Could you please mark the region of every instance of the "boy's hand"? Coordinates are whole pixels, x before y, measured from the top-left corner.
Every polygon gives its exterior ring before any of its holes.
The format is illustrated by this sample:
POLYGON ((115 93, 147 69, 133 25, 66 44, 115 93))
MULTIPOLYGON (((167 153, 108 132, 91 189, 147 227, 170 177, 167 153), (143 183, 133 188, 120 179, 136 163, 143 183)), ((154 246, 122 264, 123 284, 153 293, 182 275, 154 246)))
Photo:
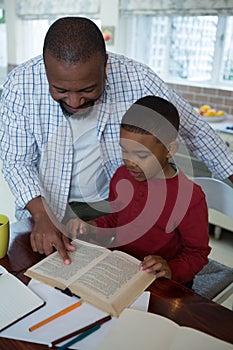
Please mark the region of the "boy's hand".
POLYGON ((140 269, 145 271, 155 273, 156 277, 157 278, 161 277, 165 277, 169 279, 171 279, 171 271, 166 261, 162 257, 154 255, 148 255, 150 256, 146 256, 142 262, 141 261, 140 269))
POLYGON ((66 225, 66 230, 72 240, 73 240, 78 237, 79 234, 88 234, 89 232, 88 226, 90 226, 87 223, 78 218, 74 218, 76 219, 70 219, 66 225))

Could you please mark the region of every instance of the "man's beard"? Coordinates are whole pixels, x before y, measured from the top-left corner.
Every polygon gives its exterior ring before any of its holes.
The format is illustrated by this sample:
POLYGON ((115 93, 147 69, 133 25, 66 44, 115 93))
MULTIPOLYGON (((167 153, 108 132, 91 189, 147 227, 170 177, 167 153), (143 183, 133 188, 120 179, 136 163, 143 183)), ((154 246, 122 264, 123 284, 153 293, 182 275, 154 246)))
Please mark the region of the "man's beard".
POLYGON ((80 119, 78 118, 83 119, 87 117, 91 111, 94 105, 97 100, 92 100, 88 102, 87 107, 83 108, 84 109, 80 108, 80 110, 76 113, 72 113, 72 114, 67 111, 62 101, 59 101, 60 106, 63 112, 66 116, 75 118, 80 119))

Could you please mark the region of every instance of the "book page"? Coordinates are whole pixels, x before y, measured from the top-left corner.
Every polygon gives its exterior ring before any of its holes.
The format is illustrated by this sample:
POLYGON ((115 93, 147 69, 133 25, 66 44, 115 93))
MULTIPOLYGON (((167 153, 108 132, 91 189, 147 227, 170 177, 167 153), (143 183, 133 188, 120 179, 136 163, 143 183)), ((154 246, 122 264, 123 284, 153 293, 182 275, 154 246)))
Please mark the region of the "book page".
POLYGON ((67 287, 91 266, 104 257, 105 254, 109 254, 110 251, 105 248, 93 245, 83 241, 79 240, 75 240, 71 243, 76 247, 76 251, 72 252, 68 252, 71 259, 71 265, 65 265, 57 251, 50 255, 38 263, 27 270, 25 274, 30 277, 44 282, 57 287, 61 286, 62 284, 67 287), (61 284, 57 284, 57 282, 61 282, 61 284))
POLYGON ((27 315, 33 311, 44 305, 44 301, 25 285, 20 281, 16 277, 9 273, 4 273, 0 275, 0 330, 0 331, 12 324, 23 317, 27 315))
MULTIPOLYGON (((100 344, 97 350, 117 350, 121 349, 134 350, 143 350, 141 349, 152 350, 158 349, 165 350, 169 350, 179 326, 177 324, 170 320, 152 313, 129 309, 125 309, 115 323, 106 336, 100 344)), ((180 349, 185 349, 185 347, 180 347, 180 349)))
POLYGON ((165 317, 147 312, 130 309, 125 309, 115 323, 101 343, 99 345, 98 350, 117 350, 121 349, 134 350, 139 350, 143 349, 150 350, 160 349, 165 350, 178 350, 182 349, 195 350, 199 349, 204 350, 228 350, 232 349, 232 344, 223 341, 200 331, 187 327, 180 326, 173 321, 165 317))
POLYGON ((114 250, 112 253, 115 255, 117 255, 132 262, 132 263, 137 264, 138 267, 139 265, 141 262, 141 261, 134 257, 126 253, 119 250, 114 250))
POLYGON ((191 350, 195 350, 199 349, 204 350, 231 350, 233 349, 233 345, 229 343, 223 341, 207 334, 191 328, 185 327, 180 327, 180 328, 176 335, 174 339, 174 341, 169 350, 178 350, 182 348, 191 350))
POLYGON ((84 300, 105 311, 116 317, 120 314, 125 307, 129 307, 136 299, 152 282, 155 278, 154 275, 139 270, 139 260, 135 259, 124 253, 119 254, 114 252, 107 255, 94 266, 76 280, 71 286, 72 292, 79 296, 84 300))
POLYGON ((81 285, 90 289, 100 294, 106 298, 109 299, 119 292, 130 280, 140 273, 139 268, 139 261, 135 262, 130 260, 124 255, 120 256, 116 254, 112 253, 104 257, 101 261, 79 277, 72 285, 81 285))

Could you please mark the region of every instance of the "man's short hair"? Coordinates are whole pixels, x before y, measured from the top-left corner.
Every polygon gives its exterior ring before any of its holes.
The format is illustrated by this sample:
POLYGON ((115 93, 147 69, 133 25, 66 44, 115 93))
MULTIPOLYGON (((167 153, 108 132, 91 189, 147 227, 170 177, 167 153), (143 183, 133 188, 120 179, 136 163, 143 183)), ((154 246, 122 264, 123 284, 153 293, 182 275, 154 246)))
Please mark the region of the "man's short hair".
POLYGON ((103 36, 100 30, 96 24, 88 18, 80 17, 64 17, 55 21, 49 28, 45 37, 43 51, 43 57, 47 52, 56 58, 69 64, 73 65, 79 62, 86 63, 95 53, 100 53, 103 57, 105 63, 106 52, 106 48, 103 36))

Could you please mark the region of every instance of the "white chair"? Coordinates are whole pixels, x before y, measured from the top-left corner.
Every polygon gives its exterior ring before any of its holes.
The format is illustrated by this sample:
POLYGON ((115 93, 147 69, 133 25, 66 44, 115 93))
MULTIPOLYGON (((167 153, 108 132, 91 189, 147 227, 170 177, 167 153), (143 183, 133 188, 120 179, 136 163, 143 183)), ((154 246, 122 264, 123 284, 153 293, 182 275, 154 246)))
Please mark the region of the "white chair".
MULTIPOLYGON (((221 181, 213 178, 195 177, 193 181, 201 186, 205 194, 209 212, 209 221, 210 223, 233 231, 233 188, 221 181)), ((233 268, 224 265, 212 259, 209 259, 209 263, 196 275, 193 285, 193 290, 199 294, 205 297, 221 304, 223 302, 233 293, 233 268)))
POLYGON ((215 238, 218 239, 220 238, 222 228, 233 231, 233 188, 221 181, 213 178, 203 177, 196 177, 192 179, 202 187, 206 195, 206 198, 209 210, 209 223, 215 225, 214 234, 215 238))

